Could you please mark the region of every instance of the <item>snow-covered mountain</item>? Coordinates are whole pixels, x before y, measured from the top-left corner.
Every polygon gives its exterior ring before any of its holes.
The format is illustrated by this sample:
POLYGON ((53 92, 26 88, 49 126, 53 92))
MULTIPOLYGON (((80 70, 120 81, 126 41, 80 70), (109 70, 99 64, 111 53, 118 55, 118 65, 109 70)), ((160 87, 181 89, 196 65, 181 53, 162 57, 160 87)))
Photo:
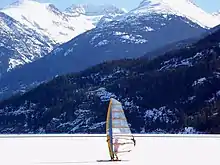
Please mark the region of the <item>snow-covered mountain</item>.
MULTIPOLYGON (((219 20, 211 15, 206 13, 191 2, 186 0, 180 0, 171 4, 171 0, 146 0, 141 2, 137 8, 129 12, 125 12, 114 7, 107 6, 96 7, 85 5, 72 6, 63 13, 54 8, 52 11, 47 9, 43 10, 54 16, 56 14, 57 18, 66 18, 70 20, 78 18, 83 18, 88 22, 93 22, 88 20, 88 18, 96 17, 98 21, 101 18, 95 29, 94 27, 89 31, 80 34, 68 42, 61 45, 55 49, 47 56, 33 63, 20 68, 5 76, 0 83, 0 88, 2 92, 2 98, 9 96, 13 93, 19 91, 25 91, 22 89, 27 89, 34 84, 35 85, 48 80, 57 75, 80 71, 104 61, 125 58, 133 58, 141 56, 171 43, 199 36, 208 30, 202 27, 211 27, 218 23, 219 20), (105 14, 106 10, 111 14, 96 16, 100 14, 105 14), (31 76, 33 71, 35 71, 35 77, 31 76)), ((25 5, 36 4, 32 6, 48 7, 48 4, 42 4, 29 0, 5 9, 5 11, 15 11, 17 5, 20 8, 25 5)), ((34 27, 39 31, 45 32, 45 29, 34 27)), ((27 22, 23 20, 24 24, 30 27, 27 22)), ((51 31, 56 30, 56 26, 54 26, 51 31)), ((48 32, 50 32, 50 27, 48 26, 48 32)), ((18 14, 20 19, 22 14, 18 14)), ((37 19, 40 25, 40 20, 37 19)), ((59 26, 62 27, 65 23, 59 26)), ((31 17, 32 19, 36 17, 31 17)), ((76 26, 72 24, 71 26, 76 26)))
POLYGON ((174 14, 176 15, 185 17, 194 22, 198 24, 203 27, 207 28, 211 28, 220 24, 220 19, 215 17, 213 17, 213 15, 208 13, 204 11, 193 3, 191 0, 143 0, 138 7, 131 11, 130 10, 130 14, 144 14, 149 13, 149 14, 153 13, 170 14, 174 14))
MULTIPOLYGON (((22 0, 13 3, 6 7, 1 9, 0 18, 1 29, 0 36, 1 39, 0 44, 5 48, 1 48, 2 52, 0 59, 1 63, 1 69, 0 74, 1 74, 14 68, 21 65, 32 62, 42 57, 51 51, 54 47, 56 45, 66 42, 71 39, 82 33, 95 27, 95 24, 106 14, 119 14, 123 13, 123 10, 120 10, 113 6, 90 6, 90 10, 86 4, 78 7, 83 7, 89 11, 94 13, 92 16, 83 14, 75 15, 68 13, 67 11, 63 12, 59 11, 54 5, 47 3, 40 3, 36 1, 32 0, 22 0), (3 55, 4 52, 7 55, 3 55)), ((79 10, 75 8, 76 12, 79 10)))
POLYGON ((82 15, 86 16, 89 21, 92 21, 95 26, 96 26, 98 22, 99 22, 102 17, 109 17, 113 18, 124 14, 128 12, 124 9, 121 9, 117 7, 114 5, 108 5, 104 4, 100 5, 87 4, 75 5, 75 4, 71 6, 67 8, 67 9, 63 12, 69 16, 73 16, 74 17, 82 15))
POLYGON ((114 15, 119 14, 123 14, 127 12, 125 9, 120 9, 114 5, 109 5, 105 4, 99 5, 87 4, 84 4, 80 5, 73 5, 65 10, 67 12, 74 14, 83 14, 89 16, 105 15, 112 14, 114 15))
POLYGON ((220 9, 219 11, 212 13, 212 14, 215 18, 220 19, 220 9))
POLYGON ((2 9, 1 11, 10 16, 21 23, 41 34, 49 37, 57 43, 62 43, 66 42, 71 39, 80 34, 95 27, 84 15, 81 15, 77 17, 70 17, 57 9, 55 6, 49 3, 40 3, 36 1, 32 0, 25 0, 21 1, 18 1, 2 9))
POLYGON ((0 67, 0 75, 14 68, 19 66, 33 61, 37 59, 42 57, 51 51, 56 43, 49 39, 47 36, 40 34, 33 30, 28 28, 4 13, 0 12, 0 67))
POLYGON ((10 16, 16 20, 41 34, 49 37, 57 43, 62 43, 66 42, 80 34, 93 28, 94 28, 99 21, 103 16, 111 15, 117 16, 125 13, 124 9, 120 9, 113 5, 73 5, 70 7, 68 7, 63 13, 52 4, 48 3, 40 3, 36 1, 32 0, 21 0, 23 1, 18 1, 2 9, 1 11, 10 16))
POLYGON ((1 8, 0 21, 1 25, 0 29, 1 29, 0 35, 1 39, 1 46, 5 46, 4 50, 9 53, 6 55, 1 54, 1 69, 0 74, 11 69, 24 64, 32 62, 42 57, 51 51, 54 47, 56 45, 62 44, 84 32, 93 28, 95 28, 96 25, 103 16, 116 16, 125 13, 125 11, 119 9, 112 5, 102 5, 98 6, 92 5, 74 5, 69 8, 63 12, 59 11, 55 6, 49 3, 40 3, 36 1, 32 0, 20 0, 9 5, 2 9, 1 8), (79 11, 84 11, 84 13, 79 11))
POLYGON ((162 47, 168 44, 193 37, 197 37, 207 31, 207 30, 195 23, 184 17, 171 14, 152 13, 150 14, 133 14, 127 13, 117 18, 115 18, 111 21, 105 21, 98 24, 96 28, 91 29, 91 30, 79 35, 68 42, 61 45, 55 49, 48 55, 30 64, 24 66, 10 73, 1 80, 0 85, 0 89, 2 92, 2 98, 7 97, 16 92, 21 91, 23 92, 31 87, 35 86, 56 76, 68 73, 81 71, 104 61, 121 59, 124 58, 135 58, 162 47), (34 70, 36 76, 31 76, 34 70), (25 77, 22 80, 21 77, 25 77))

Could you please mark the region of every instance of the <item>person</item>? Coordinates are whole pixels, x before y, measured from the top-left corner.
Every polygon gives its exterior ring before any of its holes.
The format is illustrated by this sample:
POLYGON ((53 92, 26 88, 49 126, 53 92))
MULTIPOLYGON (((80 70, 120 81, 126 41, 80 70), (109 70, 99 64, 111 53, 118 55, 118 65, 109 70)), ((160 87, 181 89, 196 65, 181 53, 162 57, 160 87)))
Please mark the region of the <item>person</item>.
MULTIPOLYGON (((117 157, 118 150, 120 143, 119 143, 117 138, 116 137, 115 142, 113 145, 114 145, 114 153, 115 154, 111 155, 111 159, 112 161, 116 159, 114 159, 115 156, 117 161, 118 159, 118 155, 117 157)), ((111 138, 107 138, 106 142, 107 140, 107 143, 110 139, 111 138)))
POLYGON ((134 139, 134 135, 132 139, 131 139, 134 143, 134 147, 136 144, 136 140, 134 139))
POLYGON ((118 159, 118 155, 117 157, 118 150, 120 143, 118 143, 118 139, 116 137, 114 144, 114 154, 116 158, 117 161, 118 159))

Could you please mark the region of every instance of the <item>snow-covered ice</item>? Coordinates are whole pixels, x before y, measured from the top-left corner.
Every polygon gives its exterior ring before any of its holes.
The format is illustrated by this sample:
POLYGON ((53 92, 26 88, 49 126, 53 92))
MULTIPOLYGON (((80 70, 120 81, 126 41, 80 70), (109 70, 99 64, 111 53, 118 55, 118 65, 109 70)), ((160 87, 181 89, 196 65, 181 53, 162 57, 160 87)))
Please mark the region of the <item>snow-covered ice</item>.
MULTIPOLYGON (((88 134, 78 136, 76 135, 32 135, 22 138, 22 135, 4 136, 5 135, 0 136, 0 153, 1 157, 0 162, 1 165, 49 165, 80 164, 99 165, 111 164, 111 162, 95 162, 98 160, 108 160, 109 158, 105 135, 100 135, 88 137, 88 134)), ((128 165, 190 165, 197 164, 202 165, 213 164, 211 165, 217 164, 220 150, 220 136, 216 137, 207 137, 204 135, 158 135, 150 134, 152 135, 145 135, 145 137, 141 137, 141 135, 135 135, 137 142, 137 144, 133 151, 121 158, 125 161, 117 162, 113 162, 113 164, 128 165)))

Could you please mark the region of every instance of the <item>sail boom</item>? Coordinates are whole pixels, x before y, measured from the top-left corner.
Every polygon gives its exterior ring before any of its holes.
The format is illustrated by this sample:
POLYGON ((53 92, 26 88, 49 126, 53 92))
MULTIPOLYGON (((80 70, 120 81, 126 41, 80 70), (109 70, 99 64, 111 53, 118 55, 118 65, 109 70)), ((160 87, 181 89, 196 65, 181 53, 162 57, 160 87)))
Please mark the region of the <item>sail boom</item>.
POLYGON ((132 150, 129 150, 125 151, 120 151, 116 153, 119 153, 130 152, 132 150))

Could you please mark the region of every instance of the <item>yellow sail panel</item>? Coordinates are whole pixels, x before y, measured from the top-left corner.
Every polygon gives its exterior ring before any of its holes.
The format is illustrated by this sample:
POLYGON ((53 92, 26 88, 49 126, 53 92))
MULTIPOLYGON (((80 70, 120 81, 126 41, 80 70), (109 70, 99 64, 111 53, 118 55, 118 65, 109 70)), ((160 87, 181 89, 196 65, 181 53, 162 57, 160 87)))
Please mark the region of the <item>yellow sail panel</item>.
POLYGON ((113 158, 114 157, 112 147, 112 145, 110 141, 110 137, 111 136, 107 135, 107 140, 109 152, 110 157, 113 158))
POLYGON ((106 124, 106 134, 109 135, 110 131, 111 127, 110 129, 111 123, 110 125, 111 119, 111 109, 112 101, 110 100, 107 113, 106 124))
POLYGON ((108 107, 108 109, 106 121, 106 128, 107 140, 110 157, 113 159, 114 158, 113 149, 112 134, 112 126, 111 122, 112 124, 111 117, 111 103, 112 105, 111 99, 108 107))

